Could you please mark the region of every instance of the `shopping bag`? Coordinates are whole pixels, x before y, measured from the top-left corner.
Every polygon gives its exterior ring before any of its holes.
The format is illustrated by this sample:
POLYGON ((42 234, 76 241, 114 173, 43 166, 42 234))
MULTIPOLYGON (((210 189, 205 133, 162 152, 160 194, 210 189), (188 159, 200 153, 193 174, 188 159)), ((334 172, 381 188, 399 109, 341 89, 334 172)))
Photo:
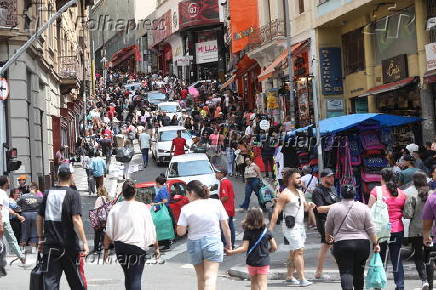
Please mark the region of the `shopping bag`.
POLYGON ((168 210, 167 206, 163 205, 159 207, 153 206, 151 209, 151 213, 154 224, 156 228, 157 240, 160 241, 167 240, 171 240, 175 239, 175 233, 174 231, 172 219, 168 210))
POLYGON ((369 264, 369 266, 366 278, 366 289, 374 288, 378 288, 381 289, 387 287, 387 278, 386 274, 381 257, 379 253, 374 253, 371 258, 369 264))
POLYGON ((267 203, 272 201, 275 196, 274 189, 266 182, 262 180, 260 186, 259 195, 258 199, 260 204, 263 206, 267 203))
POLYGON ((43 263, 42 254, 38 253, 37 261, 36 265, 31 272, 30 279, 30 284, 29 289, 32 290, 42 290, 44 289, 43 280, 43 263))

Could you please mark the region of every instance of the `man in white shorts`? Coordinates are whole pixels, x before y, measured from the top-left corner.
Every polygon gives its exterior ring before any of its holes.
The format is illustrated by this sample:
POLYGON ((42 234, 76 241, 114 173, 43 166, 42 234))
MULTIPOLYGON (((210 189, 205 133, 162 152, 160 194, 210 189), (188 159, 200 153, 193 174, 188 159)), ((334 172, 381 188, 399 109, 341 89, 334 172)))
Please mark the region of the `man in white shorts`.
POLYGON ((280 194, 272 216, 269 228, 272 233, 275 226, 280 212, 283 211, 284 222, 282 224, 282 228, 285 239, 285 246, 289 251, 287 280, 285 281, 293 285, 304 287, 310 286, 312 283, 305 279, 304 272, 304 246, 306 238, 306 234, 304 222, 304 212, 315 207, 315 206, 312 202, 307 203, 303 193, 299 188, 301 187, 301 175, 298 169, 294 168, 290 168, 285 170, 283 174, 283 182, 286 187, 280 194), (299 280, 294 277, 294 270, 296 270, 299 280))

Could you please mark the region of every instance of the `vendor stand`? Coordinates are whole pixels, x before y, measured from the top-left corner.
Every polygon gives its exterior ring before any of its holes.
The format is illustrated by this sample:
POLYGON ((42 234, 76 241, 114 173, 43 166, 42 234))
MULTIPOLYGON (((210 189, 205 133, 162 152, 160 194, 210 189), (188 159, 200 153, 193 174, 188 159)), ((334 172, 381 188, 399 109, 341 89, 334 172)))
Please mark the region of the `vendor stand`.
MULTIPOLYGON (((415 117, 406 117, 386 114, 370 113, 368 114, 355 114, 330 118, 320 121, 320 129, 324 166, 335 170, 338 187, 345 184, 351 184, 356 186, 357 200, 367 203, 370 191, 375 186, 380 184, 381 179, 380 170, 392 166, 392 162, 387 157, 394 155, 408 144, 417 143, 414 132, 423 119, 415 117)), ((285 146, 292 146, 297 152, 300 167, 309 166, 317 168, 318 159, 315 134, 313 126, 303 128, 298 129, 286 135, 285 146)))

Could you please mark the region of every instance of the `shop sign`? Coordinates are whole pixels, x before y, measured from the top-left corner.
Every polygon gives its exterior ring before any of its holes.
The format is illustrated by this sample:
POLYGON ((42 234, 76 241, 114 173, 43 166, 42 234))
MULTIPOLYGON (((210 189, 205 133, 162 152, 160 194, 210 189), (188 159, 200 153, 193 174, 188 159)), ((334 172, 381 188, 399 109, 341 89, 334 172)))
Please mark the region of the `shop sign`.
POLYGON ((382 65, 383 81, 384 84, 398 81, 407 78, 408 74, 407 57, 406 53, 392 58, 385 60, 382 61, 382 65))
POLYGON ((217 40, 211 40, 213 41, 209 41, 198 43, 196 43, 196 63, 199 64, 214 62, 218 61, 218 49, 217 40))
POLYGON ((341 48, 320 48, 320 67, 321 73, 322 93, 325 95, 338 95, 343 94, 342 67, 341 60, 341 48))
POLYGON ((259 124, 260 129, 261 129, 265 131, 267 131, 270 127, 270 122, 267 120, 262 120, 259 124))
POLYGON ((185 0, 187 1, 180 2, 178 7, 179 9, 179 28, 182 29, 188 27, 209 25, 212 24, 216 24, 220 22, 219 15, 219 5, 217 0, 185 0))
POLYGON ((425 46, 426 52, 427 70, 427 71, 436 70, 436 43, 430 43, 425 46))
POLYGON ((191 59, 192 61, 192 56, 183 56, 178 58, 177 57, 176 62, 177 66, 189 66, 190 64, 191 59))
POLYGON ((344 100, 342 99, 327 99, 327 111, 343 111, 344 109, 344 100))
POLYGON ((172 34, 172 15, 171 10, 168 10, 167 12, 160 17, 158 21, 159 25, 159 29, 154 29, 153 32, 153 41, 154 45, 155 45, 161 42, 167 38, 172 34))
POLYGON ((309 74, 308 53, 306 52, 307 51, 303 52, 298 56, 295 57, 294 64, 294 75, 296 78, 305 77, 309 75, 309 74))

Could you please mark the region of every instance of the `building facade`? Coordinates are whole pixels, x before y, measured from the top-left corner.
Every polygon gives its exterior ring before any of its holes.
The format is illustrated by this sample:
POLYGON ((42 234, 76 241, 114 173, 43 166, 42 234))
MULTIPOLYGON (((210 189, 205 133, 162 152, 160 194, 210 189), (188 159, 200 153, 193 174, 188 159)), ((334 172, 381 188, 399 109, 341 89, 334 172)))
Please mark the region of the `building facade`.
MULTIPOLYGON (((54 154, 62 146, 68 146, 67 155, 74 154, 76 139, 79 133, 80 116, 83 116, 84 103, 83 99, 89 92, 89 65, 90 57, 88 32, 83 26, 83 20, 87 18, 88 8, 92 1, 84 1, 70 8, 51 26, 43 34, 17 61, 10 66, 5 76, 10 86, 10 94, 8 99, 0 104, 0 133, 1 143, 17 149, 22 166, 17 171, 7 172, 4 145, 0 155, 0 173, 9 173, 16 183, 16 175, 25 174, 33 181, 38 182, 41 188, 46 188, 52 184, 54 174, 53 169, 54 154)), ((4 6, 0 20, 0 60, 3 64, 67 1, 46 0, 39 3, 17 0, 8 0, 9 4, 5 10, 4 6)))

